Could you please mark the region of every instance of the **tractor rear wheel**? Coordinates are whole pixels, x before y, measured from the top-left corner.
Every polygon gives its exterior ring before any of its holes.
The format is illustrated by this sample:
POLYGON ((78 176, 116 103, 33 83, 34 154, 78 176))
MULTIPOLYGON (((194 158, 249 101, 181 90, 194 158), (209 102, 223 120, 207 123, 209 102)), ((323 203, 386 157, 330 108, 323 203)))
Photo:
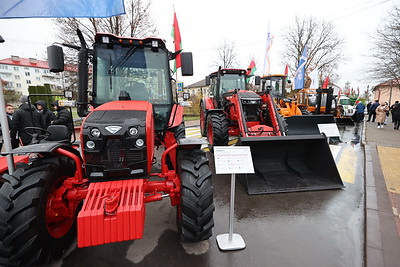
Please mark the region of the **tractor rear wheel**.
POLYGON ((213 202, 213 196, 214 190, 211 179, 212 173, 209 167, 209 163, 204 151, 200 149, 195 149, 191 150, 180 150, 178 153, 177 165, 178 163, 178 172, 181 182, 181 192, 180 203, 177 208, 177 223, 182 242, 197 242, 209 239, 212 234, 212 229, 214 225, 213 214, 215 208, 213 202))
POLYGON ((207 121, 207 137, 208 141, 210 144, 210 150, 213 151, 213 147, 216 146, 224 146, 228 145, 229 139, 228 125, 228 121, 225 115, 226 114, 220 113, 209 114, 207 121))
POLYGON ((66 200, 61 196, 63 203, 55 200, 60 198, 60 189, 64 190, 63 183, 65 179, 74 175, 75 171, 75 165, 71 159, 63 157, 36 160, 31 166, 26 165, 19 168, 12 175, 4 174, 2 178, 4 183, 0 190, 0 266, 33 266, 48 263, 53 259, 60 258, 63 252, 72 242, 76 235, 76 210, 72 215, 68 212, 66 200))

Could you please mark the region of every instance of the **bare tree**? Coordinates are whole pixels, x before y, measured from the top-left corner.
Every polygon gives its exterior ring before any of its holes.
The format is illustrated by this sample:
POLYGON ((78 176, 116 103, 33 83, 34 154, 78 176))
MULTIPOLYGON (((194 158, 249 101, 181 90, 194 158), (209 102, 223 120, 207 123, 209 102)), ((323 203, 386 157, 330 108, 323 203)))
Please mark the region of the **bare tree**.
POLYGON ((56 25, 59 30, 59 37, 63 42, 74 43, 78 43, 76 33, 76 29, 79 28, 82 32, 86 40, 92 42, 94 41, 95 34, 98 32, 105 32, 114 34, 118 36, 129 37, 135 37, 140 38, 148 36, 153 36, 158 34, 155 25, 150 16, 151 0, 146 1, 142 0, 125 0, 125 8, 126 14, 107 18, 59 18, 54 20, 56 25))
POLYGON ((282 56, 284 64, 288 64, 291 74, 295 72, 305 46, 307 47, 307 59, 305 67, 307 73, 318 67, 320 75, 323 77, 329 75, 331 78, 335 76, 335 70, 338 66, 338 64, 344 60, 344 41, 335 31, 332 22, 320 21, 313 17, 303 18, 296 17, 294 25, 288 27, 284 32, 283 38, 286 48, 282 56))
POLYGON ((384 82, 390 80, 395 80, 399 85, 400 79, 400 6, 395 6, 389 13, 385 19, 385 23, 377 29, 375 36, 372 36, 373 41, 372 56, 373 63, 371 64, 368 72, 371 78, 381 82, 384 82))
POLYGON ((228 43, 225 39, 222 44, 217 48, 217 52, 218 54, 217 58, 213 63, 213 65, 218 67, 220 66, 223 68, 237 68, 238 66, 237 59, 237 55, 235 49, 235 44, 233 43, 228 43))

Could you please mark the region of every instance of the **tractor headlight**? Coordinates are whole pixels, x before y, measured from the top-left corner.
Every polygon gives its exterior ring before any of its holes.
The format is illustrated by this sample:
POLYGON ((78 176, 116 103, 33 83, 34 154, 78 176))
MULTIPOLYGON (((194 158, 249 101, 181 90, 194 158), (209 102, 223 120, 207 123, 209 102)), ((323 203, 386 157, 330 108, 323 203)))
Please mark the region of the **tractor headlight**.
POLYGON ((137 139, 135 143, 137 147, 142 147, 144 144, 144 140, 142 139, 137 139))
POLYGON ((99 138, 101 134, 99 129, 97 128, 92 128, 90 132, 91 136, 95 138, 99 138))
POLYGON ((136 136, 138 133, 139 132, 137 128, 135 127, 131 127, 128 132, 130 136, 136 136))
POLYGON ((87 141, 86 144, 86 148, 90 150, 93 150, 95 147, 95 142, 90 140, 91 141, 87 141))

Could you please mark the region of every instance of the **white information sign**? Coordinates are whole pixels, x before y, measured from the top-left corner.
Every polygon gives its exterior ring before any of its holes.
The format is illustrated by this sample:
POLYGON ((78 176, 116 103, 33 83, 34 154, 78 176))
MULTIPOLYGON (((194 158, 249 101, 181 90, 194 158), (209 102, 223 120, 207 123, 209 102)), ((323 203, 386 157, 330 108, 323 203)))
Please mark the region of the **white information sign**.
POLYGON ((254 169, 250 150, 250 146, 214 146, 214 156, 215 162, 216 174, 235 174, 250 173, 254 173, 254 169))
POLYGON ((340 134, 336 123, 327 123, 325 124, 318 124, 318 126, 320 133, 326 133, 324 134, 328 137, 335 137, 340 136, 340 134))

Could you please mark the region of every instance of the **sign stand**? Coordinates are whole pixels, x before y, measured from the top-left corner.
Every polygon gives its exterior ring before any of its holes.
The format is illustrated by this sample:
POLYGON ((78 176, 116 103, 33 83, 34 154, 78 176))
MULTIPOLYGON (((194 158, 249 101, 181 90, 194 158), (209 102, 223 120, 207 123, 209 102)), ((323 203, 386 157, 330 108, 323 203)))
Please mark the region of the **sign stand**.
POLYGON ((254 173, 253 165, 250 151, 250 147, 242 146, 237 147, 214 147, 215 162, 216 170, 216 174, 231 174, 231 193, 230 198, 229 221, 229 232, 225 234, 221 234, 216 237, 218 246, 222 250, 237 250, 244 249, 246 245, 245 244, 244 240, 240 234, 233 233, 234 208, 235 192, 235 185, 236 173, 254 173))

